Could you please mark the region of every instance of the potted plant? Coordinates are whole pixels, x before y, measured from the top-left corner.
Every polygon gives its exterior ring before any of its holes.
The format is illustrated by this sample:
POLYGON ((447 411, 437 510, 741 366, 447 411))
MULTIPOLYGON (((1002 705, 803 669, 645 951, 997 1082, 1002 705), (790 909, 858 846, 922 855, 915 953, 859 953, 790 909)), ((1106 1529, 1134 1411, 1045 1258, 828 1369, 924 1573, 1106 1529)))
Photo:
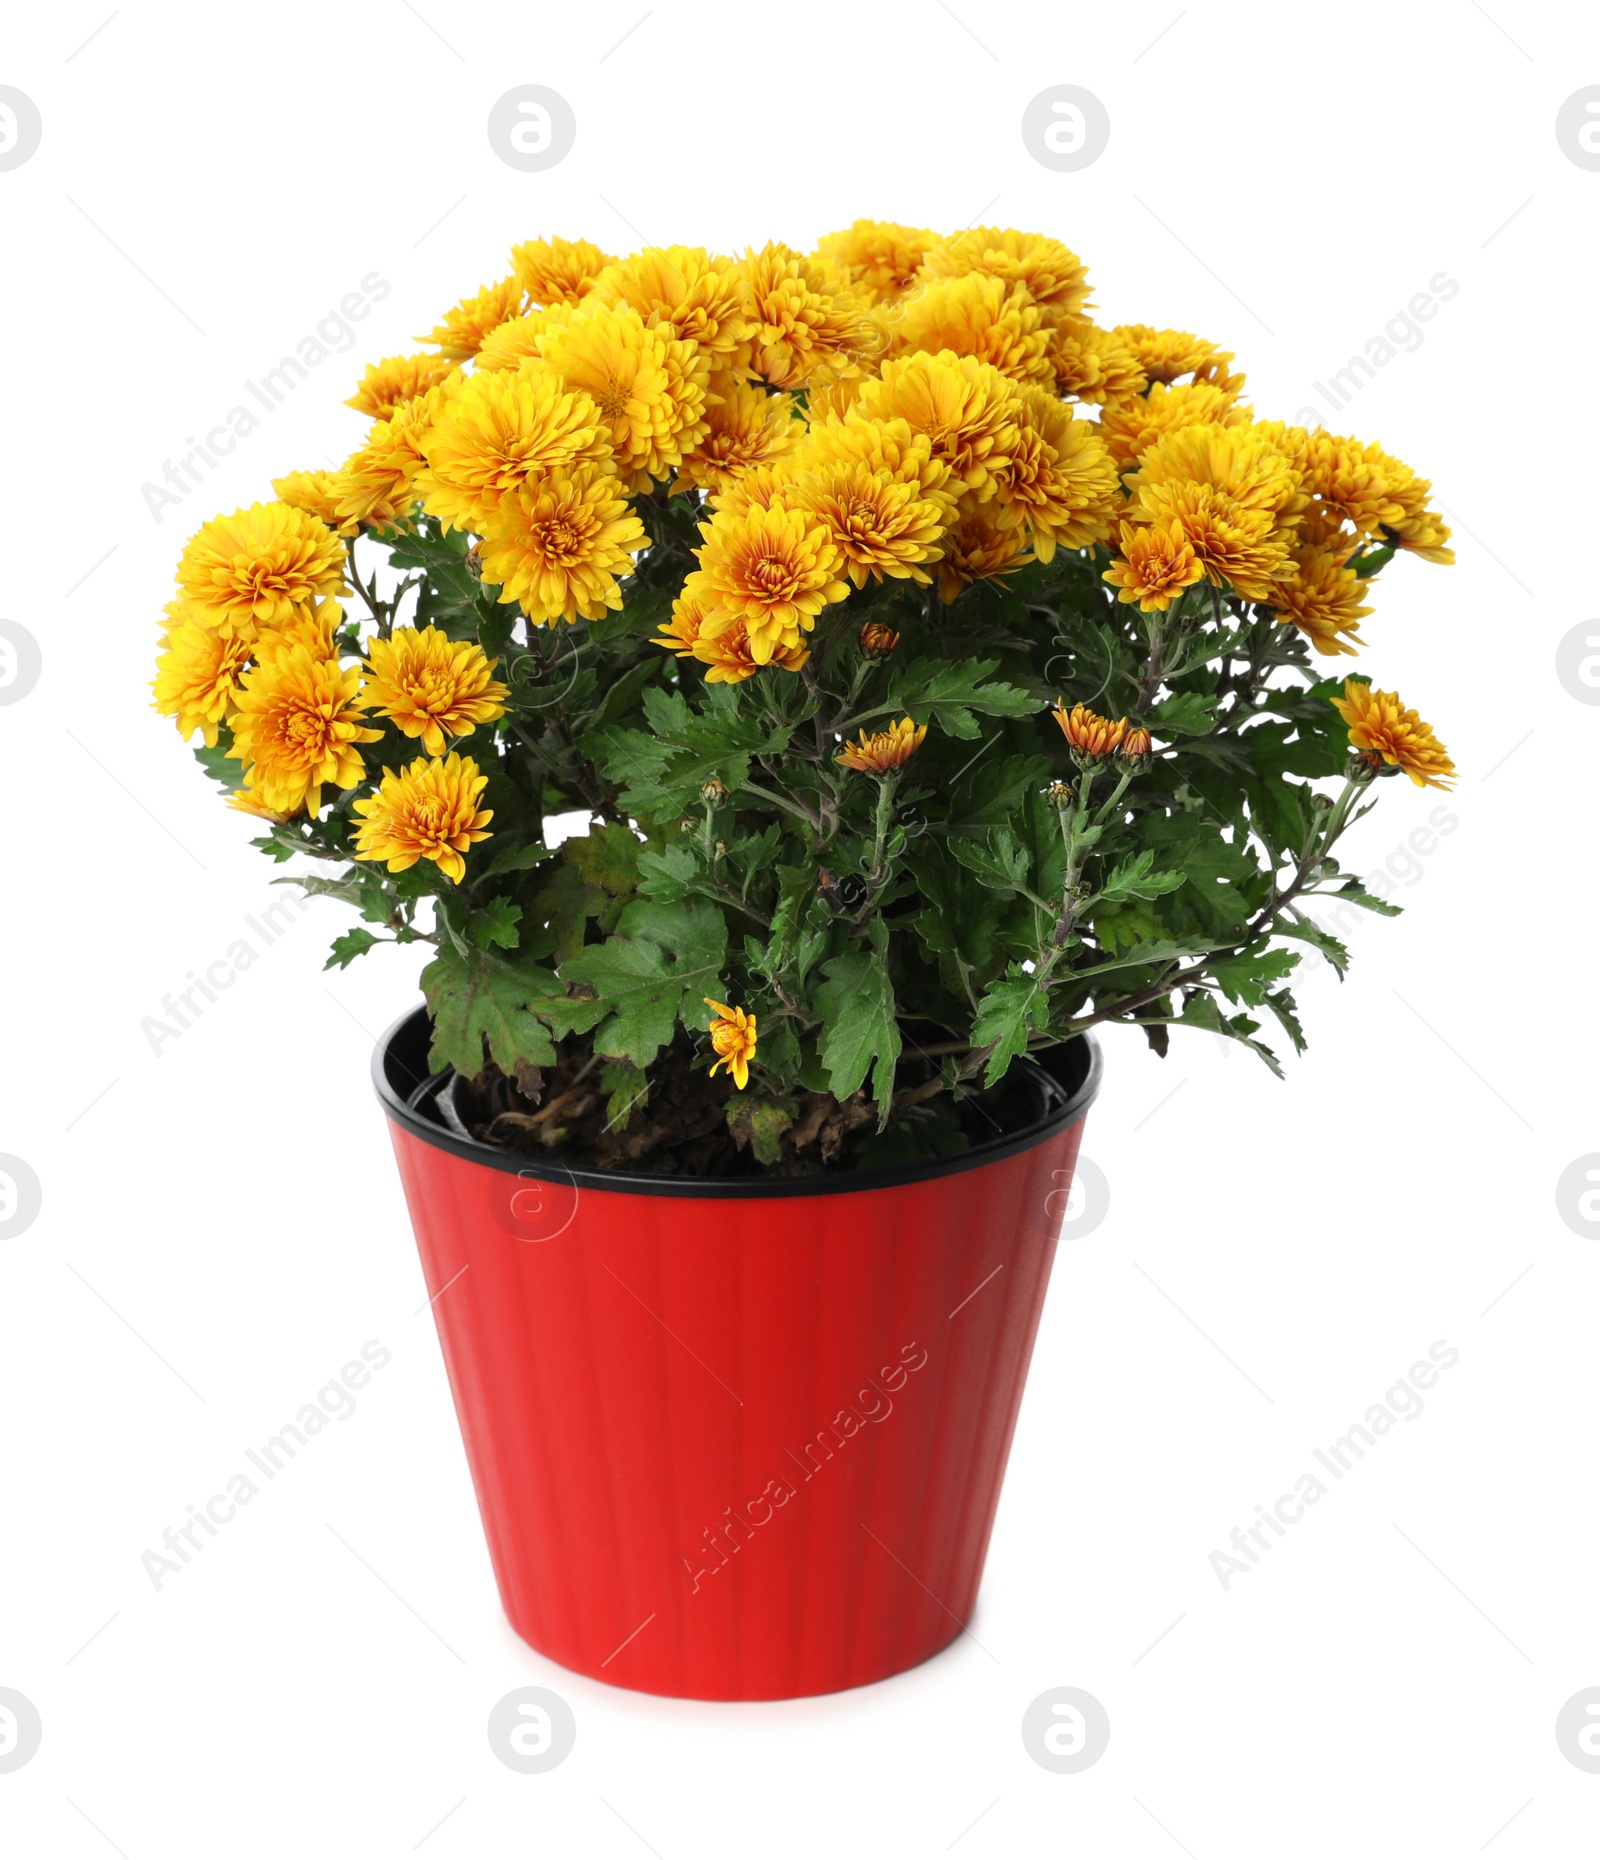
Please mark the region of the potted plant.
POLYGON ((1054 238, 985 227, 951 236, 861 221, 805 254, 775 243, 734 260, 679 246, 617 259, 580 240, 520 245, 510 275, 451 308, 418 352, 369 366, 351 402, 372 424, 342 468, 276 479, 275 499, 207 522, 184 549, 155 684, 156 702, 303 887, 356 907, 329 960, 343 967, 381 941, 426 944, 425 1005, 396 1022, 375 1061, 505 1607, 530 1643, 575 1669, 644 1690, 713 1698, 791 1697, 880 1679, 947 1645, 972 1608, 1083 1121, 1100 1076, 1091 1028, 1136 1025, 1159 1056, 1176 1030, 1206 1030, 1260 1054, 1304 1043, 1290 985, 1302 959, 1347 960, 1309 907, 1329 897, 1393 915, 1340 866, 1339 843, 1391 775, 1442 788, 1453 768, 1430 729, 1394 695, 1323 664, 1356 651, 1373 580, 1398 555, 1451 560, 1427 482, 1373 444, 1256 418, 1230 353, 1182 331, 1095 322, 1082 263, 1054 238))

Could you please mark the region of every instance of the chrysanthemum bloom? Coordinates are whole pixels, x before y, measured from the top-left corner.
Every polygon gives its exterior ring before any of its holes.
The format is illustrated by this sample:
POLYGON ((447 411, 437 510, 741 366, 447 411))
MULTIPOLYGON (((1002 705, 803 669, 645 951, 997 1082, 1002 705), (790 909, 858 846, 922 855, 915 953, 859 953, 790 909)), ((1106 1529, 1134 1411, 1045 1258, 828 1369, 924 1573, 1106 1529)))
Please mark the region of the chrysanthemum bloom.
POLYGON ((1153 745, 1150 731, 1140 727, 1134 727, 1127 731, 1118 747, 1118 755, 1138 772, 1148 766, 1153 757, 1153 745))
POLYGON ((924 257, 923 272, 930 277, 959 276, 974 272, 1023 285, 1034 302, 1056 315, 1080 314, 1087 305, 1090 288, 1082 261, 1058 240, 1007 228, 977 227, 935 244, 924 257))
POLYGON ((304 809, 313 815, 319 810, 323 786, 351 787, 363 780, 364 768, 358 744, 380 740, 381 731, 368 728, 356 704, 360 675, 356 669, 343 670, 336 662, 315 657, 302 645, 273 656, 247 675, 239 690, 232 724, 234 741, 227 754, 245 765, 247 783, 270 809, 287 816, 304 809))
POLYGON ((1127 470, 1137 464, 1147 448, 1163 434, 1186 428, 1204 425, 1246 425, 1252 418, 1250 408, 1236 404, 1235 396, 1209 382, 1187 383, 1171 386, 1157 382, 1146 394, 1108 400, 1099 421, 1100 432, 1119 466, 1127 470))
POLYGON ((353 811, 362 817, 355 842, 358 859, 385 862, 391 873, 405 871, 424 859, 434 862, 449 880, 458 884, 465 873, 464 852, 492 835, 485 830, 494 812, 476 807, 487 780, 473 760, 453 753, 445 760, 418 758, 400 773, 386 770, 375 794, 353 802, 353 811))
POLYGON ((576 304, 589 292, 605 269, 618 261, 588 241, 553 237, 524 242, 512 248, 511 257, 514 273, 530 303, 542 307, 557 303, 576 304))
POLYGON ((508 687, 492 679, 493 665, 476 642, 455 642, 436 627, 395 629, 387 639, 375 638, 369 642, 362 694, 365 707, 392 720, 405 735, 419 738, 430 756, 444 756, 448 739, 461 736, 504 715, 508 687))
POLYGON ((966 587, 980 580, 999 580, 1036 559, 1028 544, 1028 533, 1017 510, 998 501, 980 502, 968 498, 958 509, 956 520, 944 538, 939 563, 940 600, 946 605, 952 604, 966 587))
POLYGON ((719 516, 700 527, 704 542, 698 553, 699 570, 687 578, 684 588, 707 605, 745 623, 756 663, 765 665, 781 647, 799 645, 801 633, 810 631, 821 608, 850 594, 850 582, 838 578, 842 563, 837 547, 822 524, 799 510, 776 508, 768 510, 753 509, 738 519, 719 516))
POLYGON ((665 328, 673 337, 695 344, 711 361, 712 369, 728 369, 740 346, 744 328, 744 290, 738 267, 732 258, 714 257, 701 247, 672 246, 665 248, 648 248, 607 268, 595 283, 591 302, 631 305, 647 324, 665 328))
POLYGON ((418 498, 417 482, 425 463, 423 448, 434 423, 457 391, 455 379, 399 405, 388 420, 374 422, 363 445, 345 461, 338 474, 336 511, 341 523, 380 526, 407 520, 418 498))
POLYGON ((921 745, 927 733, 927 724, 917 726, 906 716, 882 732, 868 734, 863 728, 856 743, 847 745, 834 759, 839 764, 854 771, 884 775, 898 771, 921 745))
POLYGON ((704 1003, 714 1011, 709 1029, 713 1050, 720 1056, 710 1069, 711 1077, 724 1067, 733 1078, 737 1088, 742 1091, 748 1086, 748 1064, 757 1049, 757 1017, 706 997, 704 1003))
POLYGON ((1094 405, 1141 394, 1148 384, 1147 376, 1136 355, 1117 332, 1100 328, 1084 317, 1064 317, 1049 331, 1049 358, 1058 390, 1065 396, 1094 405))
POLYGON ((496 372, 513 372, 525 364, 540 361, 540 340, 545 334, 570 322, 573 311, 571 306, 562 304, 521 316, 511 318, 486 335, 474 361, 474 374, 481 375, 496 372))
POLYGON ((481 562, 484 582, 499 585, 501 603, 517 602, 534 622, 595 620, 623 605, 618 580, 633 570, 633 552, 644 547, 649 539, 609 470, 583 463, 529 485, 502 503, 483 539, 481 562))
POLYGON ((713 493, 728 488, 739 476, 761 464, 771 464, 785 456, 805 433, 805 424, 797 418, 794 397, 785 393, 769 394, 725 374, 711 376, 706 432, 681 462, 673 487, 676 492, 699 487, 713 493))
POLYGON ((1309 638, 1316 651, 1325 655, 1355 654, 1359 646, 1358 623, 1373 610, 1362 603, 1370 585, 1326 550, 1312 547, 1299 549, 1295 556, 1296 575, 1276 585, 1271 599, 1281 622, 1292 624, 1309 638))
POLYGON ((827 463, 860 463, 879 474, 911 487, 920 499, 943 499, 953 505, 966 486, 954 480, 947 461, 934 456, 933 443, 926 434, 914 432, 904 419, 876 420, 852 405, 841 414, 822 414, 816 400, 808 400, 810 428, 799 456, 805 470, 827 463))
POLYGON ((517 277, 513 275, 484 287, 449 310, 431 332, 417 339, 439 347, 445 357, 460 361, 474 356, 489 333, 507 320, 519 314, 523 306, 523 288, 517 277))
POLYGON ((1349 740, 1374 770, 1385 765, 1403 770, 1415 785, 1448 790, 1456 772, 1450 757, 1429 726, 1412 710, 1402 706, 1397 693, 1375 690, 1366 683, 1352 678, 1345 681, 1343 697, 1329 699, 1349 727, 1349 740))
POLYGON ((397 407, 438 385, 459 372, 459 363, 447 356, 424 353, 384 358, 367 366, 355 394, 343 403, 374 419, 387 419, 397 407))
POLYGON ((340 602, 330 597, 316 603, 314 607, 299 612, 283 626, 265 630, 257 637, 254 648, 255 658, 262 663, 282 652, 303 646, 313 658, 337 660, 339 653, 336 636, 344 621, 344 611, 340 602))
POLYGON ((817 243, 816 256, 868 302, 892 301, 911 289, 927 251, 938 241, 930 230, 859 218, 849 228, 825 236, 817 243))
POLYGON ((987 362, 1012 379, 1049 383, 1055 372, 1047 351, 1051 337, 1042 312, 1021 286, 974 272, 958 277, 934 278, 894 308, 890 326, 895 353, 948 351, 987 362))
POLYGON ((710 493, 708 500, 716 517, 724 523, 741 519, 754 510, 786 510, 796 507, 797 483, 784 458, 774 464, 756 465, 729 480, 722 489, 710 493))
POLYGON ((1124 341, 1151 381, 1172 383, 1187 375, 1228 385, 1231 380, 1229 369, 1235 357, 1210 341, 1187 332, 1138 324, 1123 324, 1115 327, 1112 333, 1124 341))
POLYGON ((1389 493, 1400 508, 1400 517, 1388 525, 1402 549, 1437 564, 1448 565, 1455 561, 1454 551, 1448 547, 1451 530, 1437 513, 1428 508, 1432 485, 1401 462, 1384 455, 1389 473, 1389 493))
POLYGON ((824 383, 855 368, 863 344, 865 304, 821 261, 774 242, 740 260, 738 270, 744 291, 745 331, 753 373, 777 388, 800 388, 819 378, 824 383))
POLYGON ((225 805, 250 817, 276 824, 283 824, 290 816, 269 806, 258 792, 247 784, 229 794, 225 805))
POLYGON ((1024 383, 1018 388, 1018 436, 1000 495, 1009 512, 1024 520, 1038 560, 1050 562, 1057 546, 1074 549, 1107 539, 1115 515, 1124 507, 1116 467, 1094 424, 1073 418, 1072 409, 1049 392, 1024 383))
POLYGON ((1141 612, 1164 611, 1190 586, 1204 577, 1204 571, 1178 522, 1139 527, 1122 524, 1118 556, 1101 578, 1117 588, 1119 602, 1137 602, 1141 612))
POLYGON ((992 496, 1006 473, 1018 438, 1015 386, 994 368, 971 357, 917 354, 885 362, 880 379, 866 381, 853 407, 864 419, 886 422, 903 419, 912 432, 928 437, 933 456, 946 464, 959 485, 980 497, 992 496))
POLYGON ((1053 715, 1067 741, 1077 765, 1085 768, 1097 765, 1117 752, 1127 733, 1127 717, 1113 721, 1095 713, 1080 702, 1068 713, 1063 700, 1059 699, 1053 715))
POLYGON ((173 628, 157 661, 157 675, 153 683, 154 705, 160 715, 175 718, 179 733, 187 742, 198 729, 207 747, 215 747, 219 726, 233 706, 236 691, 251 657, 250 642, 188 621, 173 628))
POLYGON ((863 624, 858 634, 858 645, 863 654, 870 659, 881 659, 889 657, 899 644, 900 634, 884 622, 870 621, 863 624))
POLYGON ((553 368, 535 363, 513 373, 474 373, 420 440, 427 466, 415 480, 415 494, 428 512, 448 527, 482 534, 494 520, 502 502, 525 485, 584 461, 604 466, 610 462, 609 428, 589 394, 568 389, 553 368))
POLYGON ((347 534, 353 533, 357 526, 353 524, 342 525, 337 513, 339 489, 338 472, 329 470, 293 472, 270 481, 277 501, 316 517, 320 521, 347 534))
POLYGON ((340 593, 344 586, 345 547, 338 537, 314 516, 281 503, 257 504, 207 522, 186 545, 176 573, 188 616, 200 624, 237 637, 251 638, 259 628, 282 624, 319 595, 340 593))
POLYGON ((637 311, 625 304, 613 306, 588 303, 539 338, 540 354, 571 389, 582 389, 592 398, 606 423, 619 474, 630 491, 648 491, 652 480, 667 478, 706 433, 709 359, 664 329, 647 327, 637 311))
MULTIPOLYGON (((671 615, 654 642, 674 652, 678 657, 691 657, 707 666, 706 683, 739 683, 751 677, 762 669, 751 655, 748 632, 744 622, 715 610, 708 610, 696 596, 685 594, 675 603, 671 615)), ((810 657, 808 648, 797 646, 778 646, 768 663, 788 672, 799 672, 810 657)))
POLYGON ((928 584, 932 577, 918 565, 935 560, 954 513, 947 498, 922 498, 915 487, 860 461, 819 463, 804 460, 796 469, 795 506, 822 524, 840 553, 844 570, 858 589, 885 576, 928 584))

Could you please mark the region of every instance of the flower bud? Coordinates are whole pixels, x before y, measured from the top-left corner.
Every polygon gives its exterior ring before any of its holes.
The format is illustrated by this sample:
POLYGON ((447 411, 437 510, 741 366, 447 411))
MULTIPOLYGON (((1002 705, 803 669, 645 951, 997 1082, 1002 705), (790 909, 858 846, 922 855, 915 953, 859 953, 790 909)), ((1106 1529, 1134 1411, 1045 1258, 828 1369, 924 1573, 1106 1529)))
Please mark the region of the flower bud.
POLYGON ((466 554, 465 565, 469 574, 475 579, 482 580, 482 541, 473 541, 466 554))
POLYGON ((901 635, 883 622, 869 621, 862 625, 858 635, 858 643, 863 654, 869 659, 878 660, 887 657, 896 649, 901 635))
POLYGON ((729 790, 720 780, 710 779, 701 788, 701 799, 708 805, 713 807, 720 806, 726 802, 729 796, 729 790))
POLYGON ((1046 798, 1058 808, 1071 806, 1074 801, 1074 790, 1069 783, 1058 780, 1052 782, 1046 790, 1046 798))
POLYGON ((1118 753, 1135 773, 1142 772, 1150 766, 1153 760, 1153 744, 1149 731, 1140 727, 1129 728, 1119 747, 1118 753))

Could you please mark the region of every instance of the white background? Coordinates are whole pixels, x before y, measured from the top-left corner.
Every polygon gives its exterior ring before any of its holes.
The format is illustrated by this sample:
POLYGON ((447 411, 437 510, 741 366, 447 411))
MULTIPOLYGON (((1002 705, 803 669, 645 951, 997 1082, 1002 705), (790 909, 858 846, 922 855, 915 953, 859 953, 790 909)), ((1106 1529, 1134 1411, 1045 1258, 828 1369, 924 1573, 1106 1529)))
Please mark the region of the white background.
POLYGON ((1007 5, 612 6, 137 6, 98 1, 14 17, 0 69, 42 112, 39 153, 0 179, 6 390, 0 611, 42 642, 40 685, 0 718, 7 858, 0 1145, 38 1172, 44 1212, 0 1249, 0 1677, 43 1714, 40 1754, 0 1780, 0 1843, 16 1856, 383 1855, 1008 1854, 1568 1855, 1593 1851, 1600 1785, 1557 1750, 1557 1708, 1600 1678, 1593 1414, 1598 1244, 1559 1218, 1557 1177, 1600 1145, 1593 1084, 1594 773, 1600 715, 1556 679, 1557 642, 1596 611, 1593 320, 1600 178, 1563 157, 1553 127, 1563 98, 1600 78, 1600 20, 1545 5, 1208 5, 1030 10, 1007 5), (1085 1147, 1111 1184, 1110 1215, 1061 1251, 972 1637, 917 1672, 846 1696, 751 1708, 655 1700, 568 1675, 517 1641, 499 1610, 387 1138, 366 1077, 372 1037, 414 998, 415 955, 392 950, 324 976, 337 907, 314 906, 189 1031, 154 1054, 140 1023, 284 891, 147 699, 156 626, 183 540, 206 517, 268 495, 271 475, 338 462, 364 430, 343 401, 365 361, 407 349, 459 295, 503 274, 513 240, 559 230, 622 252, 644 242, 804 244, 861 214, 951 229, 979 219, 1058 235, 1088 260, 1101 317, 1191 328, 1238 350, 1258 412, 1287 418, 1441 270, 1460 290, 1337 420, 1430 474, 1458 532, 1456 568, 1400 560, 1383 578, 1362 667, 1433 720, 1462 770, 1453 831, 1419 859, 1404 847, 1440 799, 1393 782, 1355 849, 1362 869, 1392 868, 1406 916, 1357 926, 1353 977, 1301 989, 1313 1051, 1279 1085, 1249 1055, 1191 1035, 1164 1064, 1116 1033, 1085 1147), (139 1561, 373 1337, 394 1352, 351 1418, 331 1428, 158 1593, 139 1561), (1442 1337, 1461 1352, 1426 1403, 1226 1592, 1208 1560, 1442 1337), (357 333, 159 524, 140 491, 371 271, 393 288, 357 333), (523 1684, 553 1686, 577 1714, 576 1751, 549 1775, 516 1775, 487 1746, 490 1706, 523 1684), (505 89, 532 81, 571 101, 578 142, 558 168, 524 175, 496 159, 484 122, 505 89), (1110 1750, 1082 1775, 1047 1773, 1022 1748, 1023 1708, 1055 1685, 1087 1688, 1111 1714, 1110 1750), (1110 111, 1110 148, 1082 173, 1051 173, 1021 143, 1024 105, 1057 82, 1090 88, 1110 111))

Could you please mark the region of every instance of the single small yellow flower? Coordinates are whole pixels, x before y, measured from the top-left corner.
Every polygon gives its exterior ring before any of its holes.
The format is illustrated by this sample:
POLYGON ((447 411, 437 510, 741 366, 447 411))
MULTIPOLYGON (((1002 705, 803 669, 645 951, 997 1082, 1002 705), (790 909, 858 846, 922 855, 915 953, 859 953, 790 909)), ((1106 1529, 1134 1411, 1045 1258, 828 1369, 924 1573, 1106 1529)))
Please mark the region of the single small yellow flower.
POLYGON ((449 880, 459 883, 465 872, 464 854, 474 844, 492 836, 485 830, 494 812, 476 807, 487 780, 473 760, 453 753, 446 759, 417 759, 400 773, 386 770, 375 794, 354 802, 354 812, 362 817, 355 846, 358 859, 386 862, 389 872, 405 871, 424 859, 434 862, 449 880))
POLYGON ((366 727, 357 703, 359 672, 318 657, 301 644, 272 655, 246 676, 238 692, 232 725, 234 740, 228 754, 245 766, 247 785, 258 793, 267 807, 283 815, 318 812, 323 785, 347 789, 362 781, 365 771, 358 744, 380 740, 381 732, 366 727))
POLYGON ((1119 556, 1101 578, 1117 588, 1119 602, 1137 602, 1141 612, 1164 611, 1190 586, 1204 578, 1204 571, 1178 522, 1141 527, 1127 524, 1122 525, 1119 556))
POLYGON ((1043 383, 1053 381, 1054 367, 1048 353, 1050 334, 1043 314, 1022 286, 973 272, 957 277, 935 278, 895 308, 891 324, 895 352, 950 353, 977 358, 1012 378, 1043 383))
POLYGON ((1053 715, 1080 766, 1087 767, 1103 761, 1116 752, 1127 734, 1128 723, 1126 716, 1114 722, 1093 712, 1080 702, 1069 712, 1059 698, 1053 715))
POLYGON ((856 744, 850 744, 833 758, 838 764, 855 771, 885 775, 899 770, 920 746, 927 733, 927 724, 917 726, 906 716, 886 730, 870 735, 863 729, 856 744))
POLYGON ((1189 374, 1196 379, 1227 379, 1234 355, 1208 340, 1183 331, 1154 328, 1148 325, 1128 324, 1118 326, 1111 332, 1128 346, 1150 381, 1172 383, 1189 374))
POLYGON ((873 302, 897 300, 913 286, 924 257, 937 240, 932 231, 858 218, 849 228, 825 236, 817 242, 816 255, 824 265, 832 267, 858 294, 873 302))
POLYGON ((740 1091, 748 1087, 748 1063, 755 1053, 757 1042, 757 1021, 754 1015, 718 1002, 708 997, 704 1003, 714 1011, 709 1029, 713 1048, 719 1057, 709 1070, 712 1077, 725 1066, 740 1091))
POLYGON ((883 622, 870 621, 863 624, 858 635, 858 644, 864 655, 871 659, 882 659, 891 655, 900 642, 900 634, 883 622))
POLYGON ((339 601, 329 598, 316 602, 315 607, 299 613, 285 625, 262 631, 254 644, 254 655, 263 664, 279 653, 303 645, 315 659, 337 661, 339 654, 336 636, 344 621, 344 609, 339 601))
POLYGON ((274 493, 279 502, 316 517, 320 521, 346 534, 352 533, 357 526, 342 523, 337 511, 339 491, 339 476, 336 471, 315 470, 290 473, 271 481, 274 493))
POLYGON ((501 324, 518 315, 523 306, 523 288, 518 276, 512 275, 494 284, 486 286, 448 311, 432 331, 417 339, 436 345, 445 357, 460 362, 475 355, 486 337, 501 324))
POLYGON ((1352 678, 1345 681, 1343 696, 1329 699, 1349 727, 1349 740, 1373 769, 1390 766, 1404 771, 1415 785, 1448 790, 1456 772, 1447 751, 1416 711, 1403 707, 1397 693, 1376 690, 1366 683, 1352 678))
POLYGON ((955 522, 944 538, 938 567, 940 599, 947 606, 955 602, 965 588, 979 581, 1000 581, 1036 558, 1030 550, 1020 508, 994 500, 982 502, 970 497, 962 502, 955 522))
MULTIPOLYGON (((707 609, 697 596, 684 593, 675 603, 670 617, 653 642, 674 652, 679 658, 692 657, 708 666, 706 683, 740 683, 762 670, 752 655, 746 623, 719 611, 707 609)), ((776 647, 768 663, 790 672, 799 672, 810 657, 808 648, 798 645, 776 647)))
POLYGON ((405 735, 420 738, 430 757, 444 756, 448 740, 504 715, 508 687, 492 679, 493 665, 476 642, 453 642, 439 628, 397 628, 388 639, 370 640, 362 700, 368 708, 391 719, 405 735))
POLYGON ((274 824, 283 824, 290 816, 269 806, 258 792, 247 784, 229 794, 226 806, 253 818, 262 819, 274 824))
POLYGON ((534 480, 503 500, 485 534, 480 557, 483 581, 499 586, 501 603, 519 602, 525 615, 539 624, 599 619, 622 606, 619 579, 632 572, 634 551, 643 548, 649 539, 610 471, 582 462, 542 480, 534 480))
POLYGON ((453 396, 455 384, 452 380, 398 406, 388 418, 373 423, 363 444, 341 467, 336 482, 336 510, 339 521, 346 526, 383 525, 406 520, 419 496, 418 478, 425 466, 424 449, 435 422, 453 396))
POLYGON ((830 380, 859 370, 859 356, 868 333, 864 304, 823 261, 772 241, 759 252, 749 251, 737 267, 745 298, 746 327, 753 371, 772 386, 785 389, 827 384, 830 380))
POLYGON ((781 649, 799 646, 801 632, 810 632, 822 607, 847 597, 851 584, 838 575, 843 565, 835 542, 814 516, 797 510, 774 507, 730 519, 721 510, 712 523, 700 525, 704 542, 698 554, 700 569, 688 577, 684 588, 707 606, 745 622, 757 664, 765 664, 781 649))
POLYGON ((512 248, 511 257, 514 271, 530 303, 543 307, 557 303, 575 304, 588 294, 606 268, 617 261, 589 241, 556 237, 527 241, 512 248))
POLYGON ((952 277, 975 273, 1022 285, 1034 302, 1056 315, 1081 313, 1091 291, 1083 262, 1063 244, 1047 236, 1012 229, 980 226, 934 243, 924 258, 923 273, 930 277, 952 277))
POLYGON ((979 497, 991 497, 1003 482, 1018 442, 1016 386, 992 366, 969 356, 911 354, 885 362, 880 377, 865 382, 851 409, 865 420, 888 423, 902 419, 912 432, 929 440, 932 457, 948 467, 957 491, 963 488, 979 497))
POLYGON ((730 373, 711 377, 706 432, 681 462, 673 487, 676 493, 699 487, 713 493, 727 490, 746 472, 782 459, 805 432, 804 424, 795 417, 796 407, 793 395, 768 392, 738 381, 730 373))
POLYGON ((862 461, 816 463, 806 457, 795 465, 795 505, 814 521, 821 523, 840 554, 844 571, 857 588, 887 576, 926 585, 932 577, 920 564, 935 561, 954 511, 946 498, 922 498, 916 487, 862 461))
POLYGON ((700 247, 647 248, 626 259, 613 263, 596 279, 588 302, 631 305, 647 323, 664 328, 672 335, 695 346, 712 360, 713 369, 726 369, 734 364, 744 331, 743 286, 735 260, 713 256, 700 247))
POLYGON ((1146 765, 1153 754, 1153 745, 1150 732, 1142 727, 1134 727, 1127 731, 1118 747, 1118 754, 1127 761, 1136 765, 1146 765))
POLYGON ((388 357, 367 366, 356 391, 344 404, 375 419, 388 419, 398 407, 435 387, 460 372, 460 364, 447 356, 424 353, 388 357))
POLYGON ((345 545, 317 518, 283 503, 257 504, 208 521, 186 545, 177 572, 187 617, 209 628, 250 640, 260 628, 283 625, 318 596, 344 591, 345 545))

